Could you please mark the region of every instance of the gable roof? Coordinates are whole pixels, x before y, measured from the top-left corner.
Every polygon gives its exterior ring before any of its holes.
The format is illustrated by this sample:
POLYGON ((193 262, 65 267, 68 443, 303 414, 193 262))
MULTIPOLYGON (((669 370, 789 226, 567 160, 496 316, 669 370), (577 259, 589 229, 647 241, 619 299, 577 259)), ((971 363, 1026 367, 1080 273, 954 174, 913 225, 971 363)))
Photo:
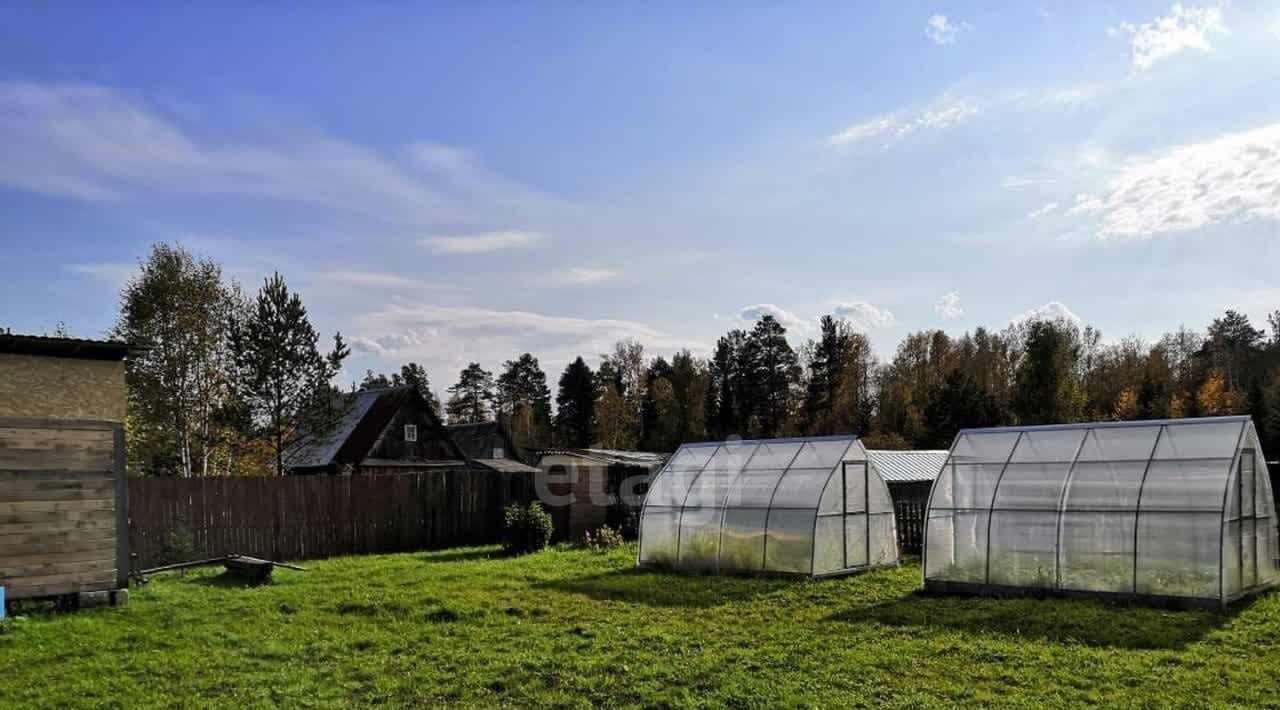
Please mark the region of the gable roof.
POLYGON ((467 458, 458 448, 432 409, 415 387, 411 385, 367 390, 342 394, 339 406, 347 408, 341 420, 331 433, 317 438, 304 431, 285 457, 289 468, 309 468, 326 466, 338 462, 360 462, 373 446, 380 434, 406 401, 417 399, 422 412, 440 433, 446 444, 454 450, 459 460, 467 458))
POLYGON ((867 449, 868 458, 886 482, 933 482, 945 464, 950 453, 946 450, 879 450, 867 449))

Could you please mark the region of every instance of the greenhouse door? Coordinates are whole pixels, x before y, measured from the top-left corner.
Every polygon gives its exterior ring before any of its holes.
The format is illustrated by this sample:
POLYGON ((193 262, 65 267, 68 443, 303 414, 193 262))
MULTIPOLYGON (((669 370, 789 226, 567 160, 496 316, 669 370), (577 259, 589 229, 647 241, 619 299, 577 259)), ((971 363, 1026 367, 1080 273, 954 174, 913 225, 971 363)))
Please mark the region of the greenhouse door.
POLYGON ((1240 552, 1239 556, 1241 587, 1246 590, 1255 586, 1258 582, 1257 547, 1256 495, 1257 487, 1255 480, 1256 472, 1256 455, 1252 449, 1243 449, 1240 456, 1238 481, 1240 501, 1240 552))

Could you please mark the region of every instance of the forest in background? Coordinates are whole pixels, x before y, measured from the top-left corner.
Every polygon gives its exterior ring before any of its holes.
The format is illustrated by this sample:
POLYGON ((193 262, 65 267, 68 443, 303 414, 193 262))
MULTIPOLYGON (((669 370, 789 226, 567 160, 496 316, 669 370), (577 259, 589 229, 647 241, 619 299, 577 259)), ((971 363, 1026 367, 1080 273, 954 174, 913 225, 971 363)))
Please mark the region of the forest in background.
POLYGON ((1199 331, 1180 326, 1153 343, 1134 336, 1106 342, 1098 329, 1063 319, 1019 321, 1000 330, 980 328, 957 335, 926 329, 904 337, 889 361, 879 361, 868 335, 833 315, 821 318, 818 336, 793 346, 784 327, 769 315, 720 337, 705 360, 685 350, 668 357, 650 355, 640 341, 620 341, 610 352, 577 357, 559 375, 554 392, 533 353, 512 354, 496 374, 473 362, 461 371, 440 403, 423 366, 411 361, 390 374, 368 371, 358 383, 335 382, 349 351, 338 333, 324 350, 302 302, 277 273, 251 298, 214 263, 176 246, 157 244, 122 291, 120 315, 110 335, 142 347, 128 364, 130 470, 141 475, 278 475, 287 468, 290 441, 301 430, 323 432, 340 418, 344 391, 403 385, 415 386, 450 424, 501 420, 521 448, 536 449, 554 446, 669 451, 689 441, 855 433, 871 448, 947 448, 958 429, 969 427, 1251 414, 1270 457, 1280 456, 1280 309, 1259 327, 1231 309, 1199 331))

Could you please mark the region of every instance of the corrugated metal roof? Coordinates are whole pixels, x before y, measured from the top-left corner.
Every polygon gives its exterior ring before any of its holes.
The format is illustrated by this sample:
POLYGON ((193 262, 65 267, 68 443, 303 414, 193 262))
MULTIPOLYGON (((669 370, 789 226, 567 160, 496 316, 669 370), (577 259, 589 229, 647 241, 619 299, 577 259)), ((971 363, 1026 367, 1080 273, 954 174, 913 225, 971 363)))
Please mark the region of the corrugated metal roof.
POLYGON ((532 467, 515 460, 508 459, 476 458, 472 460, 478 464, 497 472, 510 474, 519 473, 539 473, 540 469, 532 467))
POLYGON ((886 482, 930 482, 934 480, 945 464, 949 453, 947 450, 875 450, 867 449, 867 456, 886 482))
POLYGON ((553 449, 540 451, 540 455, 565 455, 581 457, 613 465, 621 465, 641 467, 650 467, 663 465, 671 455, 663 453, 586 448, 588 449, 553 449))

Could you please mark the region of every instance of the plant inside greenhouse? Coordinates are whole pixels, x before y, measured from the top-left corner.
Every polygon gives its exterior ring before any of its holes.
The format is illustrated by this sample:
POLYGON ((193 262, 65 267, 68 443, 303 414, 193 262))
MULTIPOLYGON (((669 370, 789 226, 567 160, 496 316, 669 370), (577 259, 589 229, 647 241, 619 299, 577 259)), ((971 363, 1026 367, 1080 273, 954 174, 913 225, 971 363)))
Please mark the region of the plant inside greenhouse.
POLYGON ((731 573, 770 573, 827 576, 898 564, 896 529, 892 502, 887 488, 855 436, 690 444, 682 445, 653 480, 642 511, 638 560, 639 566, 731 573))
POLYGON ((961 430, 931 491, 927 517, 924 568, 925 590, 943 592, 1045 592, 1139 598, 1224 605, 1275 584, 1279 578, 1275 503, 1254 424, 1248 416, 961 430))

